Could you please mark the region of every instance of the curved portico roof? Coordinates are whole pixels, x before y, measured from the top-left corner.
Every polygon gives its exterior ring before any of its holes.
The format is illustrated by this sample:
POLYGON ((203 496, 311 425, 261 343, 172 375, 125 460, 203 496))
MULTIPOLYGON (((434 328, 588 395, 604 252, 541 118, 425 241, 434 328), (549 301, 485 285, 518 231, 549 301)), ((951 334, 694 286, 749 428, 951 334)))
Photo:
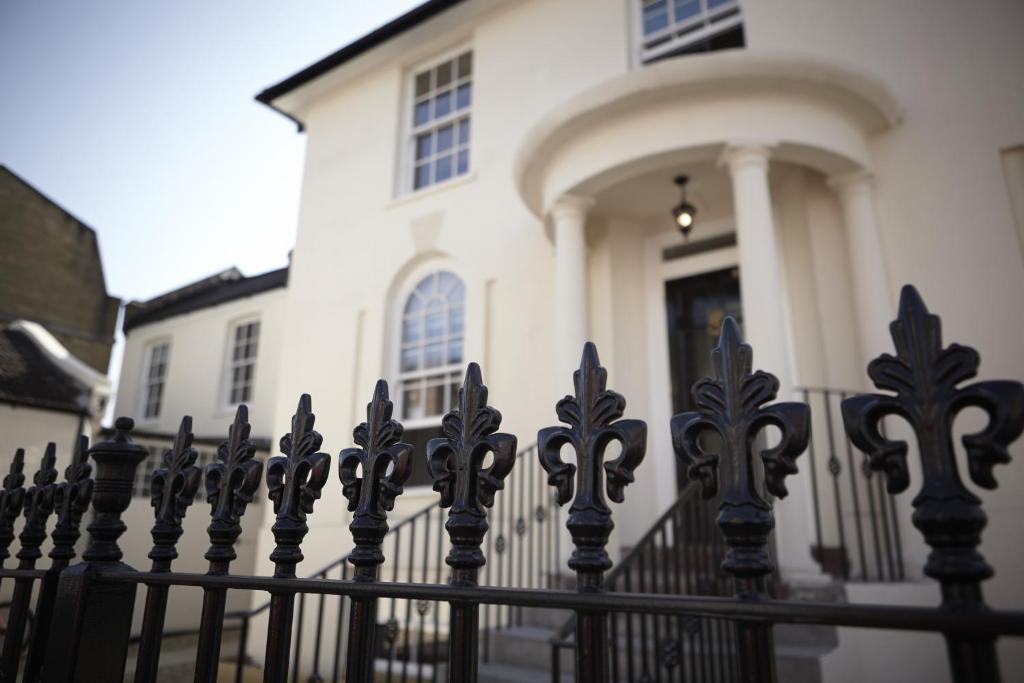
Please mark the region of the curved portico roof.
POLYGON ((716 153, 724 144, 754 140, 776 146, 780 158, 808 165, 831 175, 870 168, 867 150, 869 138, 896 125, 901 119, 900 105, 884 83, 863 72, 809 57, 746 49, 666 60, 622 73, 555 106, 529 130, 515 157, 515 180, 525 204, 541 217, 562 193, 600 190, 603 176, 610 183, 622 167, 657 156, 688 151, 705 156, 716 153))

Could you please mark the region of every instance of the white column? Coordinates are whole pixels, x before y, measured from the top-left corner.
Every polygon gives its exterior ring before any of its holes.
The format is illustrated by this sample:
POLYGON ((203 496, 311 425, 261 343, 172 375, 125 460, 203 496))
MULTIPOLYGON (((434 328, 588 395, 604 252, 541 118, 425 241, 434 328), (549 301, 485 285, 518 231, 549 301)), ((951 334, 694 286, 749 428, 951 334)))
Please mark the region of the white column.
POLYGON ((879 226, 875 209, 870 174, 860 172, 830 179, 829 184, 836 192, 843 213, 861 354, 864 364, 884 352, 891 352, 892 344, 889 329, 894 313, 890 283, 881 242, 879 226))
POLYGON ((585 239, 585 226, 586 214, 593 205, 593 200, 586 197, 566 195, 559 199, 552 208, 551 215, 554 230, 556 265, 555 290, 556 342, 556 387, 559 394, 571 393, 573 372, 578 368, 583 346, 588 337, 587 257, 585 239))
MULTIPOLYGON (((777 376, 780 382, 778 401, 793 400, 793 377, 787 350, 789 342, 783 303, 786 293, 781 271, 780 256, 768 178, 770 144, 747 143, 727 145, 720 160, 728 167, 732 181, 741 289, 744 339, 753 349, 753 370, 762 369, 777 376)), ((787 580, 820 580, 821 571, 811 556, 813 523, 808 463, 799 461, 800 473, 786 480, 789 496, 775 504, 777 556, 780 569, 787 580)))

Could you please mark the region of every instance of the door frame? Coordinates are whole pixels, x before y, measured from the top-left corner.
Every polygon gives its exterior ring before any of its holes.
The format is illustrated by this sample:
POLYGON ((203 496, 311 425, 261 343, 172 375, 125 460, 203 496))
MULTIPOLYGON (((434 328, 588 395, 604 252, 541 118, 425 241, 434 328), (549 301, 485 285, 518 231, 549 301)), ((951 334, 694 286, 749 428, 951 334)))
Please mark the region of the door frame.
MULTIPOLYGON (((677 499, 675 457, 672 447, 669 425, 672 415, 672 381, 669 357, 665 289, 666 282, 682 278, 739 266, 737 246, 721 247, 667 261, 663 260, 663 249, 679 244, 680 236, 676 231, 655 234, 644 241, 644 283, 646 307, 649 403, 650 410, 649 451, 659 455, 652 459, 656 475, 657 510, 664 510, 677 499)), ((714 227, 713 234, 733 232, 735 221, 731 217, 703 224, 705 229, 714 227)))

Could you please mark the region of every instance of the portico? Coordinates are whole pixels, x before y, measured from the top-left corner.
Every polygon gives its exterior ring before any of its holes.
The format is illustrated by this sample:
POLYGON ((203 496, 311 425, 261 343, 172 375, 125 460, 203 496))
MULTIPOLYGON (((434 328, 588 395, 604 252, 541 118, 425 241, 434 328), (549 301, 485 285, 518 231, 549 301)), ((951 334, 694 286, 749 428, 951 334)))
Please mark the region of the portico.
MULTIPOLYGON (((671 222, 671 176, 685 172, 692 177, 699 213, 687 259, 696 259, 702 239, 712 232, 734 235, 735 246, 700 256, 708 262, 739 270, 744 337, 755 348, 754 365, 780 377, 780 399, 789 399, 796 384, 841 386, 852 381, 830 366, 824 348, 837 345, 864 362, 884 348, 892 296, 874 205, 869 148, 871 138, 895 123, 898 111, 888 92, 864 76, 829 65, 779 57, 724 53, 654 65, 612 80, 559 105, 530 132, 518 155, 517 178, 523 201, 545 222, 554 250, 556 355, 559 379, 572 375, 583 340, 595 339, 618 387, 631 388, 635 413, 650 420, 648 481, 650 514, 665 508, 676 494, 674 466, 667 428, 672 385, 667 354, 664 291, 674 272, 700 272, 670 263, 670 246, 683 243, 671 222), (844 315, 853 338, 821 320, 844 315)), ((777 508, 779 561, 784 573, 793 578, 820 574, 809 553, 811 494, 806 467, 790 486, 790 500, 777 508)), ((622 529, 627 543, 635 529, 622 529)))

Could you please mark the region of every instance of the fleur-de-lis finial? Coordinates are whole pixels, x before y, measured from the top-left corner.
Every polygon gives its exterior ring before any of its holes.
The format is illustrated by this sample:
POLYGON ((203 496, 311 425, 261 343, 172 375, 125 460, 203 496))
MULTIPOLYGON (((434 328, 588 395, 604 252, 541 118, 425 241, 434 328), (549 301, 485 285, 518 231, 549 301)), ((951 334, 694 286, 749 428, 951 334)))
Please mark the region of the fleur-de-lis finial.
POLYGON ((228 439, 218 446, 217 459, 206 467, 205 488, 208 502, 211 506, 211 524, 207 527, 211 544, 204 558, 211 562, 211 572, 221 573, 227 571, 228 566, 236 557, 233 545, 242 532, 241 519, 248 504, 252 502, 261 482, 263 466, 262 462, 254 458, 255 448, 249 439, 251 427, 248 421, 248 409, 244 404, 237 407, 233 423, 229 428, 228 439))
POLYGON ((584 346, 580 367, 574 374, 575 396, 566 396, 557 403, 556 412, 560 420, 569 425, 544 428, 538 432, 538 450, 540 463, 548 474, 548 483, 556 487, 558 504, 563 505, 572 498, 575 480, 575 494, 566 525, 573 538, 575 548, 568 565, 579 573, 580 589, 600 589, 602 573, 612 566, 605 548, 614 524, 605 496, 618 503, 624 501, 624 488, 634 480, 633 472, 643 460, 646 448, 647 425, 641 420, 621 419, 626 403, 624 396, 607 389, 607 371, 600 364, 596 346, 588 341, 584 346), (576 451, 578 467, 562 461, 558 452, 567 443, 576 451), (613 440, 621 443, 621 453, 613 460, 605 462, 604 452, 613 440))
POLYGON ((281 437, 280 448, 284 456, 275 456, 269 460, 267 470, 268 495, 273 502, 276 519, 272 529, 277 545, 269 558, 276 564, 275 577, 294 576, 295 565, 303 559, 300 545, 307 532, 306 515, 312 512, 314 503, 319 497, 329 475, 330 455, 317 451, 322 443, 322 436, 314 430, 315 416, 312 412, 310 395, 304 394, 300 397, 296 412, 293 416, 291 433, 281 437))
POLYGON ((0 490, 0 564, 10 556, 9 547, 15 537, 13 529, 16 519, 22 512, 25 494, 24 487, 25 478, 24 473, 24 449, 17 448, 9 470, 3 481, 3 486, 0 490))
POLYGON ((68 562, 75 557, 74 547, 80 536, 80 520, 90 504, 93 490, 92 467, 88 460, 89 438, 80 434, 70 463, 65 470, 65 480, 56 486, 54 504, 58 515, 52 535, 53 547, 48 555, 54 561, 68 562))
POLYGON ((396 497, 402 493, 403 485, 411 473, 412 445, 400 442, 403 431, 402 425, 392 418, 393 405, 389 398, 387 382, 378 380, 372 400, 367 406, 367 420, 356 427, 353 434, 355 442, 361 447, 344 449, 339 455, 339 476, 343 485, 343 494, 349 500, 348 509, 354 513, 350 528, 356 546, 348 559, 356 568, 356 579, 374 579, 377 567, 385 560, 380 546, 388 529, 385 512, 392 510, 396 497), (363 477, 357 477, 361 465, 363 477))
MULTIPOLYGON (((700 379, 692 389, 697 410, 673 416, 671 427, 676 454, 687 466, 688 475, 700 483, 705 499, 714 497, 719 489, 720 472, 724 467, 730 476, 716 519, 729 545, 722 567, 740 580, 760 581, 774 569, 767 550, 769 534, 774 527, 771 505, 758 489, 757 459, 762 462, 765 488, 779 498, 786 497, 785 477, 798 472, 794 459, 806 449, 810 428, 810 408, 804 403, 778 403, 768 406, 763 405, 776 398, 779 385, 777 377, 763 371, 752 372, 752 348, 741 340, 738 324, 730 316, 723 321, 718 347, 712 353, 715 377, 700 379), (772 448, 762 448, 756 444, 759 433, 770 424, 781 432, 780 442, 772 448), (720 452, 707 452, 700 438, 706 433, 716 434, 720 441, 720 452)), ((751 590, 759 591, 763 588, 755 583, 751 590)))
POLYGON ((450 508, 446 526, 452 545, 445 562, 454 569, 452 583, 475 584, 477 571, 486 561, 480 547, 488 528, 485 508, 493 505, 495 493, 503 487, 503 482, 514 466, 517 440, 514 435, 497 432, 502 419, 499 411, 487 404, 487 387, 483 385, 480 368, 476 363, 469 363, 463 384, 458 393, 458 404, 442 420, 443 437, 430 440, 427 447, 429 467, 434 490, 441 494, 440 506, 450 508), (494 456, 490 467, 483 467, 488 452, 494 456))
POLYGON ((55 468, 56 456, 56 444, 50 441, 46 447, 38 470, 33 478, 33 485, 26 490, 23 513, 25 518, 24 528, 18 537, 22 547, 17 554, 21 568, 33 568, 36 560, 42 556, 40 548, 47 535, 46 528, 49 516, 53 513, 54 505, 55 484, 58 474, 55 468))
POLYGON ((897 355, 884 354, 869 363, 868 373, 877 387, 895 394, 867 394, 848 398, 841 403, 845 427, 853 443, 868 455, 871 469, 885 473, 889 493, 902 493, 909 485, 906 442, 889 440, 880 430, 883 418, 890 415, 902 416, 916 433, 922 468, 922 487, 913 501, 913 522, 932 549, 924 572, 933 578, 956 584, 976 583, 992 575, 992 569, 977 550, 987 518, 977 497, 966 489, 959 475, 951 428, 958 413, 969 406, 979 408, 987 414, 989 424, 981 431, 963 437, 970 477, 980 488, 996 488, 993 466, 1009 462, 1008 446, 1024 431, 1024 385, 1015 381, 982 381, 958 389, 957 385, 975 376, 981 359, 974 349, 956 344, 942 348, 940 317, 930 313, 915 288, 908 285, 902 289, 897 320, 889 325, 897 355))
POLYGON ((200 468, 194 465, 199 454, 191 446, 193 440, 191 416, 183 416, 172 446, 163 456, 163 466, 152 473, 151 502, 155 512, 155 522, 151 534, 155 545, 147 557, 154 561, 154 571, 169 569, 171 561, 177 557, 176 544, 183 532, 182 521, 197 492, 202 474, 200 468))

